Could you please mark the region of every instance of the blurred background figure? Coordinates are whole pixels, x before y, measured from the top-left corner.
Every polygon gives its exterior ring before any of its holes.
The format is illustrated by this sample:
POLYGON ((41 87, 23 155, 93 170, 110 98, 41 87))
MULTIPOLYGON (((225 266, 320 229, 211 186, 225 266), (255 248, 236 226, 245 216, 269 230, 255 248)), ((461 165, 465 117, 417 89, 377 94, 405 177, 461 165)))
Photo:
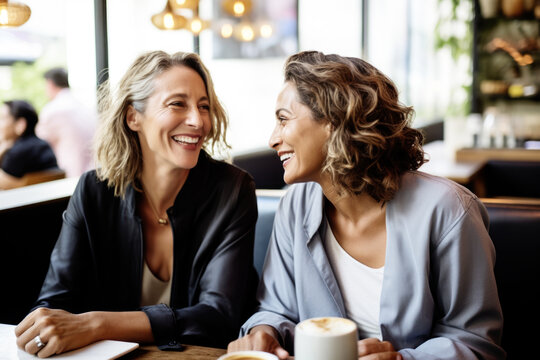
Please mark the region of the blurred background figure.
POLYGON ((47 142, 35 136, 35 127, 38 120, 38 116, 36 111, 32 105, 25 101, 19 100, 5 101, 0 107, 0 189, 8 189, 22 186, 22 177, 29 173, 58 167, 56 159, 52 149, 47 142))
POLYGON ((44 74, 46 82, 46 92, 50 101, 42 110, 40 114, 40 120, 36 128, 37 135, 48 142, 52 147, 57 158, 59 167, 65 171, 67 177, 75 177, 92 168, 91 144, 96 124, 96 117, 92 111, 74 97, 70 90, 67 72, 62 68, 52 68, 44 74))

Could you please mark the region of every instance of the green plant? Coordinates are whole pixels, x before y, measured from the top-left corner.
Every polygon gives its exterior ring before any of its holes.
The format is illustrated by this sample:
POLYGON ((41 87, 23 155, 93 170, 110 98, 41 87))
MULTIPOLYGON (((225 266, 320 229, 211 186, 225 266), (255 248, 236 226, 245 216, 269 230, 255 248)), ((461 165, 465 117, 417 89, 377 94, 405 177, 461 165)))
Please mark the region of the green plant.
MULTIPOLYGON (((448 49, 456 67, 460 63, 465 63, 467 67, 467 74, 469 79, 472 79, 472 63, 471 58, 472 52, 473 32, 472 28, 473 24, 474 5, 473 0, 438 0, 438 20, 435 29, 435 49, 439 50, 448 49)), ((472 86, 471 81, 459 86, 461 90, 466 92, 467 96, 459 103, 452 103, 447 112, 452 115, 464 115, 470 112, 472 86)))
POLYGON ((16 62, 11 67, 11 88, 7 90, 0 90, 0 99, 4 100, 21 99, 30 102, 36 109, 39 113, 48 100, 45 91, 45 81, 43 77, 45 70, 41 68, 40 64, 36 62, 29 64, 22 62, 16 62))

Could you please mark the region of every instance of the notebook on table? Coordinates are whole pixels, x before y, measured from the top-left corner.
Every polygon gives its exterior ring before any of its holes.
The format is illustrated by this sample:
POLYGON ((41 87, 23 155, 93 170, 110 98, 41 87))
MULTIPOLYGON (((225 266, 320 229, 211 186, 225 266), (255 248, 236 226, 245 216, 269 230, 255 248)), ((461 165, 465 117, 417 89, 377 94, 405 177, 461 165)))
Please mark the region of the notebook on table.
MULTIPOLYGON (((87 360, 104 359, 115 359, 139 347, 139 343, 109 340, 104 340, 89 345, 66 353, 49 357, 51 359, 87 360)), ((18 348, 16 344, 16 338, 14 332, 15 325, 0 324, 0 360, 34 360, 39 358, 29 354, 18 348)))

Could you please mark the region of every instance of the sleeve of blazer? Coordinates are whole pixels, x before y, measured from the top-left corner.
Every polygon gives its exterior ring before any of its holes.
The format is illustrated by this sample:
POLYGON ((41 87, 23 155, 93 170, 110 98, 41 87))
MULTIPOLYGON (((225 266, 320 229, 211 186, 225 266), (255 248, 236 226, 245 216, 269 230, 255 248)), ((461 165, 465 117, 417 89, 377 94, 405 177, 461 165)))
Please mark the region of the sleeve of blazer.
POLYGON ((254 182, 247 174, 238 180, 242 183, 225 196, 229 205, 222 211, 228 211, 227 224, 224 231, 219 235, 221 238, 206 267, 201 276, 199 300, 192 306, 176 309, 162 305, 143 307, 142 309, 150 319, 156 345, 163 350, 179 348, 179 343, 202 344, 221 347, 226 347, 227 343, 235 338, 242 323, 254 308, 254 303, 257 279, 253 264, 253 245, 257 212, 257 206, 254 182))
POLYGON ((67 210, 63 214, 63 223, 60 234, 52 253, 48 271, 46 276, 37 301, 34 308, 43 307, 62 309, 76 313, 81 311, 84 307, 78 290, 80 286, 88 283, 88 266, 90 250, 88 244, 88 234, 84 228, 83 194, 85 193, 83 176, 79 182, 69 202, 67 210))
POLYGON ((288 192, 281 201, 276 212, 274 224, 260 284, 257 295, 260 305, 257 312, 248 319, 241 329, 240 336, 244 336, 255 326, 264 324, 272 326, 277 330, 280 337, 280 341, 285 348, 292 349, 293 344, 294 328, 299 318, 299 313, 295 288, 294 261, 294 217, 298 215, 292 208, 291 192, 288 192))
POLYGON ((466 210, 456 223, 449 227, 447 231, 435 245, 432 265, 433 277, 432 281, 435 291, 439 318, 432 328, 432 337, 414 349, 400 349, 404 359, 409 360, 454 359, 469 359, 478 358, 494 360, 505 358, 505 352, 500 346, 502 323, 502 313, 498 299, 497 289, 493 271, 495 260, 495 250, 487 231, 488 221, 487 212, 478 199, 471 197, 466 210))

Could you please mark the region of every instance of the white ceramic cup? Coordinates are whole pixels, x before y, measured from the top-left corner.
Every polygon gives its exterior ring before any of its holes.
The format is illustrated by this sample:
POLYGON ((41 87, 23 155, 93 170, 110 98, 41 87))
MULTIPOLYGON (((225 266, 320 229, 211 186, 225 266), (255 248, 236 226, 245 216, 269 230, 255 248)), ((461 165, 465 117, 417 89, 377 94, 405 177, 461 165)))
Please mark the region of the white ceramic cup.
POLYGON ((239 351, 235 352, 231 352, 221 356, 216 360, 278 360, 278 357, 270 353, 259 351, 239 351))
POLYGON ((358 342, 357 328, 356 324, 349 319, 333 317, 322 317, 304 320, 295 326, 294 354, 295 360, 358 360, 358 355, 357 340, 358 342))

